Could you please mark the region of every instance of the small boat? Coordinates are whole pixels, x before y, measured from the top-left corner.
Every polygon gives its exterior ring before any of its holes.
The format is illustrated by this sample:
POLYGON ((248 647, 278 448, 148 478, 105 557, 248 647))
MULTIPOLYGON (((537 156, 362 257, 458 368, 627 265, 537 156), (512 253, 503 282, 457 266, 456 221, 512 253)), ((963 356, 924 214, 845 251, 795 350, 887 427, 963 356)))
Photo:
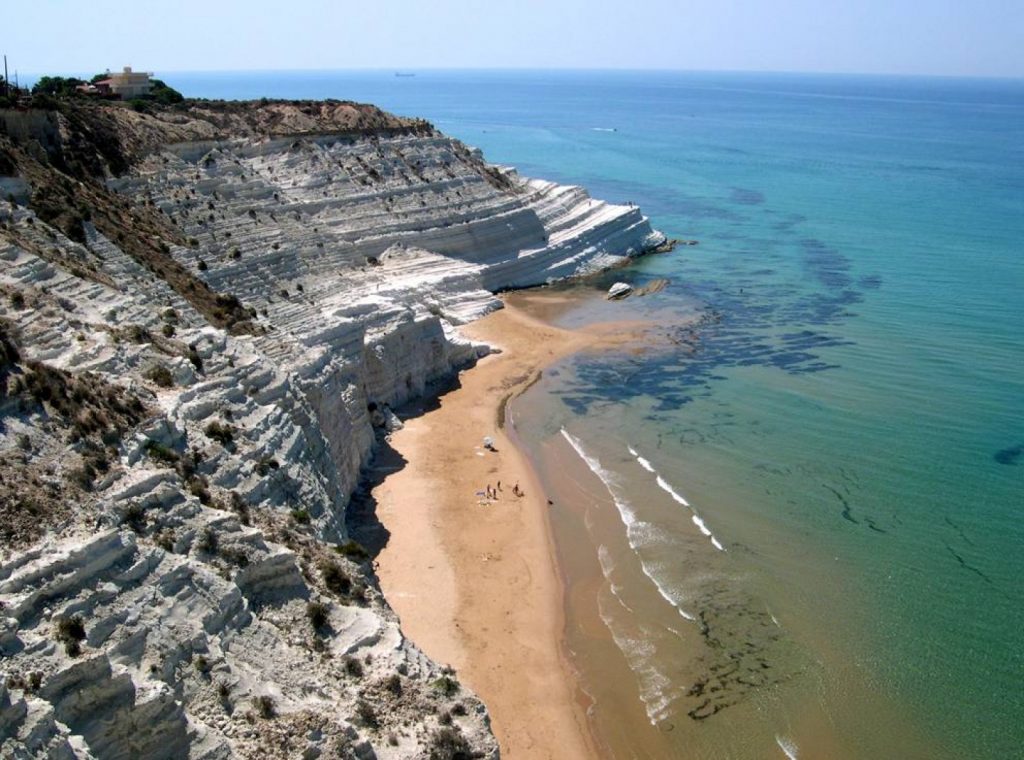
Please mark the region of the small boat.
POLYGON ((615 300, 624 298, 630 294, 633 289, 631 285, 621 282, 617 282, 610 287, 607 294, 607 298, 610 300, 615 300))

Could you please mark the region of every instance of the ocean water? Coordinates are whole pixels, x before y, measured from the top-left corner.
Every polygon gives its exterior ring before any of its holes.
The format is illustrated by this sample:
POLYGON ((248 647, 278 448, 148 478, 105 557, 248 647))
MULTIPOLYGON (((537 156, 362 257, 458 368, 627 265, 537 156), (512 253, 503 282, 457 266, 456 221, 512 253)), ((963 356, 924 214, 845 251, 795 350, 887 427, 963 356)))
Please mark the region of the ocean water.
POLYGON ((409 78, 386 72, 167 74, 163 78, 190 96, 335 98, 373 102, 397 113, 421 116, 526 174, 586 185, 596 197, 639 203, 659 230, 701 243, 638 262, 584 288, 667 277, 671 284, 658 295, 624 302, 622 314, 655 320, 675 338, 641 350, 575 357, 550 370, 509 412, 553 499, 552 523, 567 585, 567 640, 599 741, 615 757, 1019 757, 1024 743, 1024 154, 1024 81, 666 72, 420 72, 409 78))

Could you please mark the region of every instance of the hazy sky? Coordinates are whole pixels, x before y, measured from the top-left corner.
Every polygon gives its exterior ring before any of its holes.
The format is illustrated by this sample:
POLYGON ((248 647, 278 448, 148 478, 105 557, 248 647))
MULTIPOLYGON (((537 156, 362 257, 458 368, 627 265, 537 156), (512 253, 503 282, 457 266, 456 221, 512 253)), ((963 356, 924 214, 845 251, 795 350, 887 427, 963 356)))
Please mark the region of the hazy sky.
POLYGON ((424 68, 653 68, 1024 76, 1024 0, 504 0, 290 0, 266 1, 166 0, 162 3, 97 0, 11 0, 5 2, 0 33, 0 53, 7 52, 11 67, 24 72, 87 72, 130 65, 151 71, 258 69, 424 68))

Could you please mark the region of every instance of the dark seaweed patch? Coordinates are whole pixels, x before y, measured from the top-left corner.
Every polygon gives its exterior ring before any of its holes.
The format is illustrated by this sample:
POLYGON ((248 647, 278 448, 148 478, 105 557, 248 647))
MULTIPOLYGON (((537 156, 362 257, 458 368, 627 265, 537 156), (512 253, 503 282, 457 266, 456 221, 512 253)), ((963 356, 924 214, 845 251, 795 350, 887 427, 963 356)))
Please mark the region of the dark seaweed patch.
POLYGON ((963 557, 952 548, 949 544, 945 544, 946 548, 962 568, 977 575, 990 585, 995 586, 995 584, 989 576, 976 567, 967 563, 963 557))
POLYGON ((1022 456, 1024 456, 1024 443, 999 450, 993 456, 996 462, 1005 465, 1014 465, 1018 464, 1022 456))
MULTIPOLYGON (((643 211, 654 218, 675 215, 679 215, 697 219, 709 219, 739 222, 744 221, 744 217, 732 210, 723 207, 666 187, 652 185, 640 182, 614 179, 596 176, 589 177, 585 176, 565 181, 569 183, 579 183, 589 188, 595 197, 607 198, 618 203, 643 200, 643 211)), ((550 176, 551 172, 546 169, 538 172, 544 176, 550 176)))
POLYGON ((760 191, 737 187, 731 189, 730 200, 734 203, 745 205, 762 205, 765 201, 765 197, 760 191))
POLYGON ((742 701, 761 689, 768 689, 790 680, 799 670, 792 644, 773 620, 771 614, 753 599, 741 596, 721 582, 715 584, 701 600, 697 623, 704 647, 699 660, 701 673, 686 692, 687 714, 694 721, 704 721, 725 709, 742 701))
MULTIPOLYGON (((677 409, 695 399, 709 397, 713 382, 727 377, 727 368, 763 366, 798 375, 826 372, 841 366, 822 355, 827 350, 853 344, 831 331, 856 314, 852 309, 864 299, 864 291, 881 286, 878 275, 854 278, 850 258, 818 239, 792 235, 792 229, 806 220, 800 215, 779 215, 778 237, 749 236, 745 220, 728 209, 712 208, 679 193, 649 193, 643 185, 617 183, 616 190, 632 197, 654 197, 672 208, 671 213, 726 220, 704 235, 704 241, 733 249, 709 267, 698 258, 689 261, 686 273, 680 277, 676 293, 685 292, 690 301, 712 305, 708 319, 696 329, 699 337, 682 336, 677 351, 662 351, 639 358, 619 355, 577 358, 578 379, 558 392, 575 413, 584 414, 596 404, 644 396, 656 400, 655 415, 677 409), (795 263, 807 276, 778 281, 778 272, 791 271, 795 263), (728 240, 743 241, 738 245, 721 242, 728 240)), ((741 188, 732 189, 737 198, 755 200, 741 188)), ((617 270, 614 276, 622 278, 630 270, 617 270)), ((764 214, 777 213, 765 207, 764 214)))
POLYGON ((867 275, 858 279, 858 284, 860 288, 867 290, 874 290, 880 288, 882 284, 882 276, 875 274, 873 275, 867 275))
POLYGON ((866 516, 865 521, 869 529, 878 533, 884 534, 888 532, 887 531, 877 526, 875 522, 870 518, 866 516))
POLYGON ((950 518, 948 516, 944 518, 945 522, 958 532, 961 539, 962 540, 969 545, 973 546, 974 542, 969 538, 961 526, 956 523, 950 518))
POLYGON ((842 505, 841 516, 846 520, 854 524, 860 525, 859 520, 855 519, 852 515, 850 504, 844 496, 837 490, 826 484, 822 484, 824 488, 825 488, 835 495, 842 505))
POLYGON ((801 223, 808 221, 805 216, 797 214, 789 214, 784 220, 773 225, 773 230, 780 232, 787 232, 792 230, 801 223))
POLYGON ((851 266, 849 259, 839 252, 816 239, 805 239, 800 242, 803 249, 803 263, 808 272, 819 281, 822 285, 831 290, 842 290, 847 288, 853 283, 849 273, 851 266))

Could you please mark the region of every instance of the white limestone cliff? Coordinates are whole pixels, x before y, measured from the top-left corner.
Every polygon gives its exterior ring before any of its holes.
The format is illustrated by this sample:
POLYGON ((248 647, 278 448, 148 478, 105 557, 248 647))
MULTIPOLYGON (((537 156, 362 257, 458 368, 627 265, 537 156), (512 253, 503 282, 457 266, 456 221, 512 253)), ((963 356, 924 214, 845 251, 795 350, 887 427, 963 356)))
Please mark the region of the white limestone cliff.
POLYGON ((498 756, 483 706, 408 642, 375 586, 369 561, 348 540, 346 509, 379 438, 398 421, 392 411, 488 352, 460 336, 458 327, 501 306, 493 293, 606 268, 664 242, 638 209, 591 200, 583 189, 521 178, 512 170, 486 165, 478 153, 436 131, 414 132, 233 138, 168 144, 107 183, 131 208, 155 210, 180 230, 187 245, 161 240, 175 261, 217 293, 236 297, 255 317, 251 334, 232 334, 212 325, 186 292, 85 220, 83 242, 73 242, 24 207, 0 202, 0 319, 21 356, 7 367, 0 430, 5 475, 16 471, 67 509, 38 509, 40 530, 11 535, 0 556, 0 757, 424 757, 462 740, 482 757, 498 756), (111 435, 86 397, 75 419, 63 422, 48 394, 33 391, 45 371, 67 378, 68 394, 86 395, 74 378, 85 377, 136 400, 138 423, 111 435), (81 642, 66 630, 72 619, 84 623, 81 642))

